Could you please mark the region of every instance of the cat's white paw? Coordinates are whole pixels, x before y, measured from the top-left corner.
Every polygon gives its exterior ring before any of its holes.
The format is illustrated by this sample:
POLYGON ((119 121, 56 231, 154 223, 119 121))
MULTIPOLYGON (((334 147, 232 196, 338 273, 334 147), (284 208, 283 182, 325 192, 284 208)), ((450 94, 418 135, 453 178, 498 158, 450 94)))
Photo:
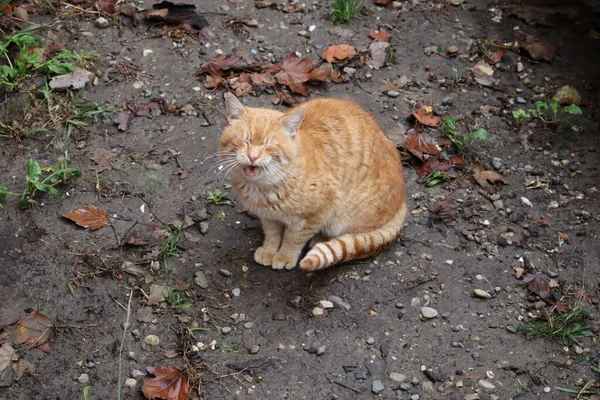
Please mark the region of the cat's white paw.
POLYGON ((284 269, 289 270, 293 269, 296 265, 298 260, 298 256, 290 256, 286 254, 276 253, 273 258, 271 264, 272 268, 277 270, 284 269))
POLYGON ((259 264, 266 266, 271 266, 272 262, 275 252, 267 249, 263 246, 262 246, 258 248, 257 248, 254 253, 254 260, 259 264))

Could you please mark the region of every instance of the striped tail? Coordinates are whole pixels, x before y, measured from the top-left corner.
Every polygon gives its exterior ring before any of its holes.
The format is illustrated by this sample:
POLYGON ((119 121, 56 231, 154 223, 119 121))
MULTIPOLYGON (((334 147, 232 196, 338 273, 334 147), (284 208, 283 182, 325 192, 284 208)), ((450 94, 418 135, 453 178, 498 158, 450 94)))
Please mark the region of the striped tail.
POLYGON ((385 248, 394 241, 402 229, 407 211, 407 207, 405 203, 400 209, 393 219, 388 222, 378 229, 367 233, 357 234, 345 234, 325 242, 319 243, 312 247, 300 263, 300 268, 309 271, 313 271, 326 268, 332 265, 343 262, 373 256, 385 248))

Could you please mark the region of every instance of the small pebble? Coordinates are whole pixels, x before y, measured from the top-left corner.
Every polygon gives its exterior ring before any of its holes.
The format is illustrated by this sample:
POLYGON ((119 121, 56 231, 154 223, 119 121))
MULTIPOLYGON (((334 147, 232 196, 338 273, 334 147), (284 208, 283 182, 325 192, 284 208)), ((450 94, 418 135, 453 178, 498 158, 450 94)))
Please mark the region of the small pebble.
POLYGON ((240 288, 233 288, 231 292, 234 297, 239 297, 241 292, 240 288))
POLYGON ((77 379, 80 383, 84 384, 89 382, 89 375, 84 373, 85 374, 81 374, 77 379))
POLYGON ((203 289, 205 289, 209 287, 209 283, 204 272, 202 271, 197 271, 195 275, 194 282, 195 284, 203 289))
POLYGON ((133 378, 127 378, 124 383, 124 386, 127 387, 135 387, 137 384, 137 380, 133 378))
POLYGON ((395 90, 388 90, 386 93, 387 96, 391 98, 395 98, 399 96, 400 96, 400 92, 395 90))
POLYGON ((133 370, 131 374, 134 379, 138 380, 143 379, 146 375, 145 373, 141 371, 136 369, 137 370, 133 370))
POLYGON ((326 309, 330 309, 334 308, 334 303, 328 300, 321 300, 319 303, 322 308, 326 309))
POLYGON ((260 348, 260 346, 258 345, 252 345, 248 350, 249 354, 257 354, 259 352, 260 348))
POLYGON ((477 298, 486 299, 491 299, 492 297, 487 291, 480 289, 475 289, 473 293, 473 296, 477 298))
POLYGON ((244 328, 248 329, 252 329, 254 327, 254 323, 250 321, 248 322, 247 322, 243 324, 244 328))
POLYGON ((481 379, 483 380, 479 380, 478 385, 487 391, 492 391, 496 390, 496 387, 490 381, 481 379))
POLYGON ((434 318, 438 316, 438 312, 436 309, 429 307, 422 307, 421 310, 421 315, 425 318, 430 319, 434 318))
POLYGON ((100 17, 96 19, 94 23, 97 28, 106 28, 110 25, 108 20, 107 19, 103 17, 100 17))
POLYGON ((452 45, 447 48, 448 55, 449 54, 454 54, 458 52, 459 50, 458 46, 452 45))
POLYGON ((225 269, 221 269, 220 268, 219 273, 222 275, 226 277, 230 277, 232 274, 229 270, 225 269))
POLYGON ((225 326, 221 328, 221 332, 224 334, 229 334, 232 330, 232 328, 228 326, 225 326))
POLYGON ((316 317, 321 316, 324 314, 324 309, 320 307, 314 307, 312 311, 312 315, 316 317))
POLYGON ((159 337, 153 334, 149 334, 151 335, 147 335, 144 339, 144 342, 149 345, 153 346, 157 346, 160 342, 160 341, 159 337))
POLYGON ((341 298, 337 296, 333 295, 332 295, 328 297, 328 299, 329 301, 334 304, 341 308, 343 308, 347 310, 350 310, 351 309, 351 305, 347 302, 345 301, 341 298))
POLYGON ((375 339, 373 337, 369 337, 366 341, 367 344, 369 345, 373 345, 375 343, 375 339))
POLYGON ((404 382, 407 378, 404 374, 396 372, 392 372, 389 376, 389 379, 394 382, 400 383, 404 382))
POLYGON ((374 394, 378 394, 384 391, 385 388, 383 384, 380 380, 376 380, 372 382, 372 391, 374 394))

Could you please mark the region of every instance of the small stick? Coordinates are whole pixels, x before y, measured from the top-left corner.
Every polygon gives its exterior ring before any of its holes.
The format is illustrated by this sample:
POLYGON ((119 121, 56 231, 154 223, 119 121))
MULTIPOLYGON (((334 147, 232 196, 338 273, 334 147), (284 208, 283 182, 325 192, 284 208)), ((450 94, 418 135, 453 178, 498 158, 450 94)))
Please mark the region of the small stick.
POLYGON ((131 302, 133 295, 133 291, 134 290, 130 289, 125 322, 123 330, 123 334, 120 345, 119 350, 119 357, 118 380, 118 400, 122 400, 122 356, 124 344, 128 327, 129 327, 129 323, 131 307, 131 302))
POLYGON ((332 382, 340 386, 350 390, 358 394, 362 393, 362 391, 358 389, 351 387, 341 382, 335 381, 332 382))

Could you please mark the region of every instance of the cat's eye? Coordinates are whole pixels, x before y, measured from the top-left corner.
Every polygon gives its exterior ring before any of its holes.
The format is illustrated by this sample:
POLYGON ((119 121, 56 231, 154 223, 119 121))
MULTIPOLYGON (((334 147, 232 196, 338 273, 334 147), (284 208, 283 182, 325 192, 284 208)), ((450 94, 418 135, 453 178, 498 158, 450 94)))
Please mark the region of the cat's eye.
POLYGON ((240 139, 240 141, 244 143, 245 145, 249 146, 250 144, 250 142, 249 141, 244 139, 240 139))

